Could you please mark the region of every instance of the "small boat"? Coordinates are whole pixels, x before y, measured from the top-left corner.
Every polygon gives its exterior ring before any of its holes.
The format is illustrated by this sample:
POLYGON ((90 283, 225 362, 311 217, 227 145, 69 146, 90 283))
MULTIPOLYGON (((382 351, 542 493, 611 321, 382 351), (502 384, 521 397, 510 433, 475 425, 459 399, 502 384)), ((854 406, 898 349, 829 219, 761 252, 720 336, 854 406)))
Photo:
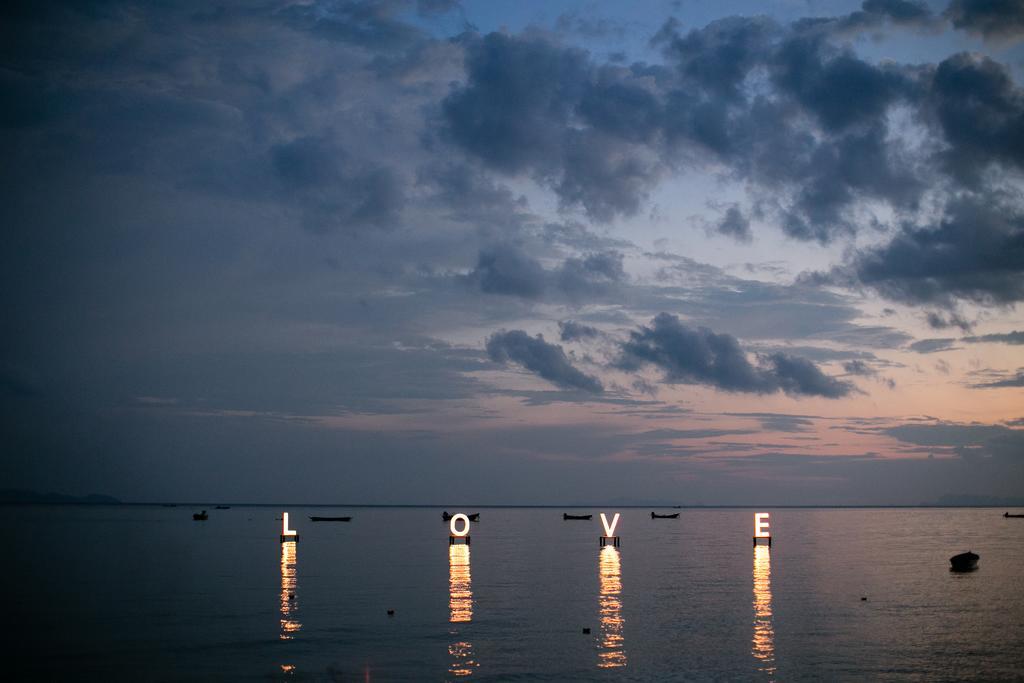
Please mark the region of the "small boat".
POLYGON ((1024 518, 1024 514, 1011 514, 1007 512, 1004 512, 1004 518, 1024 518))
POLYGON ((219 505, 215 506, 215 509, 220 510, 225 510, 230 509, 230 506, 222 505, 219 505))
MULTIPOLYGON (((479 522, 480 513, 474 513, 466 515, 470 521, 475 522, 479 522)), ((451 514, 446 511, 443 511, 442 516, 443 521, 450 521, 454 515, 451 514)))
POLYGON ((679 518, 679 513, 666 514, 662 515, 663 514, 657 514, 652 511, 651 516, 652 519, 675 519, 679 518))
POLYGON ((204 521, 208 519, 208 514, 206 510, 204 510, 200 513, 194 513, 192 516, 194 521, 204 521))
POLYGON ((563 520, 592 520, 592 515, 571 515, 567 513, 563 513, 563 520))
POLYGON ((347 522, 351 521, 352 517, 350 516, 338 516, 334 517, 324 516, 310 516, 309 519, 313 522, 347 522))
POLYGON ((953 556, 950 559, 951 567, 951 571, 960 572, 975 571, 980 556, 970 551, 953 556))

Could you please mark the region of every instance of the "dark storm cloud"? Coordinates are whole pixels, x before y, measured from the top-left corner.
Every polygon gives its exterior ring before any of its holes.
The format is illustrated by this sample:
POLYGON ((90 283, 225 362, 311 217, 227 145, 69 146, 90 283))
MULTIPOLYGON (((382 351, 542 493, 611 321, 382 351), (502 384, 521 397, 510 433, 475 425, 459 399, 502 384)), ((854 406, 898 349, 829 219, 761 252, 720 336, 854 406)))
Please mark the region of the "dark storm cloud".
POLYGON ((456 89, 441 103, 448 134, 455 143, 496 170, 509 174, 526 173, 554 189, 564 204, 582 206, 595 220, 608 220, 618 214, 634 214, 658 172, 645 155, 610 132, 629 133, 627 137, 635 137, 638 125, 649 111, 651 102, 636 88, 616 84, 603 76, 595 82, 595 68, 585 51, 562 47, 538 38, 526 38, 494 33, 466 39, 466 86, 456 89), (576 114, 592 117, 602 125, 583 128, 572 125, 576 114))
POLYGON ((601 333, 597 328, 572 320, 559 321, 558 325, 560 332, 560 339, 564 342, 592 339, 599 337, 601 333))
POLYGON ((926 114, 936 120, 950 149, 943 154, 946 167, 958 178, 970 184, 978 184, 978 173, 996 161, 1020 169, 1024 168, 1024 92, 1014 83, 1007 67, 981 55, 960 53, 943 60, 934 71, 926 101, 926 114))
POLYGON ((889 106, 896 101, 912 94, 914 85, 903 70, 894 66, 876 66, 862 60, 849 51, 838 50, 818 34, 797 34, 783 42, 774 56, 774 80, 780 89, 794 98, 805 110, 813 113, 828 131, 840 131, 858 123, 878 122, 889 106))
POLYGON ((514 362, 558 386, 565 389, 576 389, 599 394, 604 390, 601 382, 595 377, 585 374, 574 367, 560 346, 547 343, 540 334, 532 338, 523 330, 512 330, 495 333, 487 340, 486 347, 488 355, 493 361, 501 363, 514 362))
MULTIPOLYGON (((501 173, 530 176, 553 189, 564 206, 581 206, 592 219, 603 221, 638 212, 649 191, 669 172, 722 164, 728 174, 765 196, 761 206, 792 238, 824 242, 855 232, 865 224, 865 203, 881 202, 899 211, 913 213, 938 174, 948 172, 958 182, 980 183, 978 174, 994 164, 1021 165, 1021 96, 1006 68, 986 58, 958 54, 933 67, 867 62, 847 47, 837 46, 822 22, 799 22, 787 28, 765 18, 729 17, 682 34, 679 22, 668 21, 651 41, 663 52, 666 64, 599 65, 588 53, 541 38, 496 34, 465 38, 467 79, 455 87, 442 104, 446 134, 457 146, 501 173), (943 144, 912 149, 892 126, 891 114, 898 109, 910 113, 913 125, 933 128, 943 144), (939 156, 926 156, 941 145, 947 149, 939 156)), ((864 21, 905 25, 929 23, 931 16, 924 4, 894 0, 868 1, 857 15, 864 21)), ((750 225, 738 211, 726 213, 720 231, 746 240, 750 225)))
POLYGON ((513 173, 536 168, 542 171, 556 171, 563 129, 569 121, 573 102, 578 99, 587 81, 590 66, 585 52, 574 49, 563 49, 541 40, 522 39, 504 34, 493 33, 481 38, 470 38, 466 47, 467 86, 453 92, 443 103, 444 114, 455 142, 499 170, 513 173))
POLYGON ((952 350, 960 347, 955 346, 956 340, 951 338, 940 338, 936 339, 926 339, 915 342, 909 345, 909 349, 916 352, 924 354, 952 350))
POLYGON ((729 18, 679 36, 676 25, 667 24, 658 35, 668 59, 677 60, 686 80, 677 86, 668 85, 666 139, 677 146, 687 143, 703 148, 741 177, 771 194, 778 205, 778 220, 787 234, 798 239, 827 241, 856 229, 848 212, 863 198, 879 199, 901 208, 913 208, 924 187, 913 164, 893 141, 885 117, 891 106, 917 98, 913 72, 899 66, 877 66, 861 60, 850 51, 834 47, 821 31, 782 28, 767 20, 729 18), (744 97, 739 85, 759 69, 769 73, 774 97, 744 97), (702 83, 698 74, 720 74, 713 83, 702 83), (807 126, 807 116, 819 125, 807 126))
POLYGON ((984 305, 1007 305, 1024 299, 1024 211, 1000 197, 965 196, 947 205, 945 214, 936 225, 925 227, 906 226, 888 243, 858 252, 849 264, 817 277, 818 281, 855 286, 859 284, 873 289, 886 298, 910 304, 953 306, 956 300, 965 300, 984 305))
POLYGON ((1024 345, 1024 331, 1013 331, 1008 333, 997 333, 978 336, 971 336, 962 338, 961 341, 971 343, 1001 343, 1013 345, 1024 345))
POLYGON ((1019 0, 952 0, 944 14, 952 23, 957 28, 981 35, 987 39, 1018 39, 1024 35, 1024 4, 1019 0))
POLYGON ((810 361, 783 353, 760 355, 758 367, 751 364, 736 338, 726 334, 717 334, 706 328, 690 328, 673 315, 662 313, 653 320, 650 327, 645 326, 630 333, 630 338, 621 344, 621 355, 616 365, 623 370, 636 370, 649 363, 663 371, 665 383, 703 384, 727 391, 761 393, 781 391, 794 396, 804 395, 836 398, 849 394, 853 386, 825 375, 810 361))
POLYGON ((780 30, 776 22, 764 17, 729 17, 712 22, 702 29, 689 31, 686 35, 679 34, 680 23, 674 19, 669 19, 652 39, 654 45, 663 45, 664 50, 687 80, 728 100, 734 100, 740 97, 740 86, 751 69, 763 62, 780 30))

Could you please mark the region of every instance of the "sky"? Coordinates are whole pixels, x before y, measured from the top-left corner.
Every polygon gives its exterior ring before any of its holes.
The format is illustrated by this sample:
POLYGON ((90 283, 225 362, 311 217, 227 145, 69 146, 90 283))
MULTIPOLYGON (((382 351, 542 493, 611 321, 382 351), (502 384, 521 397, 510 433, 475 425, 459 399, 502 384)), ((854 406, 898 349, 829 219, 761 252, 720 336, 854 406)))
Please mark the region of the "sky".
POLYGON ((1019 0, 698 2, 514 2, 432 0, 148 2, 4 2, 0 24, 0 321, 0 480, 5 488, 112 495, 125 500, 396 504, 567 504, 873 505, 1024 500, 1024 3, 1019 0))

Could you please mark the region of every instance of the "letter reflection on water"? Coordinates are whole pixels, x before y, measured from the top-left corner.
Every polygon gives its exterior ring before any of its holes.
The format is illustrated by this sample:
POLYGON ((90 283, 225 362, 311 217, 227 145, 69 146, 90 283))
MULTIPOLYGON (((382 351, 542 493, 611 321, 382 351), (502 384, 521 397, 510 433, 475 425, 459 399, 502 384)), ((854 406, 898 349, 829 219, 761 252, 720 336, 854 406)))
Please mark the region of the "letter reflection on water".
POLYGON ((301 628, 301 623, 296 619, 298 605, 296 593, 297 583, 296 554, 296 542, 283 542, 281 546, 281 585, 280 608, 281 615, 280 622, 281 629, 279 637, 283 640, 290 640, 301 628))
POLYGON ((771 552, 770 547, 759 545, 754 548, 753 573, 754 613, 752 647, 752 654, 758 662, 758 670, 766 674, 773 679, 775 674, 774 637, 772 617, 771 570, 770 562, 771 552))
POLYGON ((473 602, 471 582, 470 553, 470 545, 449 545, 449 601, 451 629, 450 634, 455 639, 449 646, 449 653, 452 658, 448 673, 455 677, 470 676, 478 665, 473 656, 473 646, 461 633, 457 624, 471 623, 473 614, 473 602))
POLYGON ((599 570, 600 591, 599 596, 600 637, 599 668, 613 668, 625 666, 627 662, 624 646, 622 607, 621 595, 622 587, 619 549, 611 546, 605 546, 600 549, 599 570))

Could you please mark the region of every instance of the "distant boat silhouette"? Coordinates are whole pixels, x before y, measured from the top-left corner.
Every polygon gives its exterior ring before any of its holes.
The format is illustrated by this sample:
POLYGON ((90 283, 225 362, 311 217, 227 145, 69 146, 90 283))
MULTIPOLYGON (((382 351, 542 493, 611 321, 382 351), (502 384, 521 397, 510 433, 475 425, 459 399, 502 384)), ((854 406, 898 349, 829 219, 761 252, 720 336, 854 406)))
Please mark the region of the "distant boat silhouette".
POLYGON ((222 505, 219 505, 215 506, 215 509, 220 510, 225 510, 230 509, 230 506, 222 505))
POLYGON ((980 556, 970 551, 950 557, 951 571, 962 572, 972 571, 976 569, 980 556))
POLYGON ((563 520, 588 520, 592 519, 592 515, 588 514, 589 515, 571 515, 567 513, 563 513, 563 520))
POLYGON ((1009 514, 1008 512, 1004 512, 1004 518, 1024 518, 1024 514, 1009 514))
POLYGON ((349 516, 327 517, 323 516, 310 516, 309 519, 314 522, 332 521, 339 522, 350 522, 353 517, 349 516))
POLYGON ((651 516, 652 519, 675 519, 679 518, 679 513, 666 514, 662 515, 663 514, 657 514, 652 511, 651 516))
POLYGON ((208 515, 206 510, 204 510, 200 513, 194 513, 192 517, 194 521, 204 521, 208 519, 208 515))
MULTIPOLYGON (((470 521, 475 522, 479 522, 480 513, 474 513, 466 515, 470 521)), ((454 515, 451 514, 446 511, 443 511, 442 516, 443 521, 450 521, 454 515)))

